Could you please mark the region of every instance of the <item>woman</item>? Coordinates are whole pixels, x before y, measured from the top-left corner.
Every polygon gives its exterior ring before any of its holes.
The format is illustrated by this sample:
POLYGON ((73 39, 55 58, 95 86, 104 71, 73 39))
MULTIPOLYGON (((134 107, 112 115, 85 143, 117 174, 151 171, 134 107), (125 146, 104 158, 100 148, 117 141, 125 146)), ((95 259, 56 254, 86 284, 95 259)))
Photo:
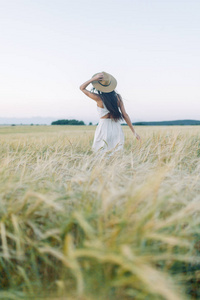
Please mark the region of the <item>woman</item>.
POLYGON ((96 129, 93 143, 92 148, 94 152, 99 151, 106 152, 111 150, 115 151, 123 149, 124 143, 124 135, 119 121, 124 119, 137 139, 140 140, 140 136, 136 133, 132 125, 130 118, 125 110, 123 102, 121 96, 115 92, 115 90, 117 83, 116 79, 111 75, 105 72, 95 74, 91 79, 90 79, 84 83, 80 86, 80 90, 89 97, 94 100, 97 104, 97 109, 99 113, 100 119, 98 125, 96 129), (98 92, 98 94, 91 92, 86 89, 91 82, 94 87, 98 92))

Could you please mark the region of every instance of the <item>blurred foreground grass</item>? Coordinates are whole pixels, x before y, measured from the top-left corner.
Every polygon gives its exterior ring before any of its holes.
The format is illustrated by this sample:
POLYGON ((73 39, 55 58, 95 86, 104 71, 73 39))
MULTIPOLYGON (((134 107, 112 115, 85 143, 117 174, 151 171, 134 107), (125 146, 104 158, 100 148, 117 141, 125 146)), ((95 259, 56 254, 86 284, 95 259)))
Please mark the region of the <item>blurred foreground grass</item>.
POLYGON ((0 128, 0 299, 48 299, 59 300, 63 299, 102 300, 137 299, 154 300, 167 299, 171 300, 192 299, 200 299, 200 127, 138 127, 137 131, 142 136, 142 145, 136 141, 127 127, 123 127, 126 140, 124 152, 110 157, 97 158, 91 151, 95 126, 14 126, 0 128))

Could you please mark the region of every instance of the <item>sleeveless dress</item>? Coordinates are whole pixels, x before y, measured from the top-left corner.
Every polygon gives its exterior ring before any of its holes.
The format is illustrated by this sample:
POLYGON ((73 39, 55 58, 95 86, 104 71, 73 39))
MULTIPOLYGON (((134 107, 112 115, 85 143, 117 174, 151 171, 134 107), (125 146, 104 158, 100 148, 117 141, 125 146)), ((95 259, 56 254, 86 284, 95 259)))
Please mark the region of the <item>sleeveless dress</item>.
POLYGON ((124 136, 120 122, 121 121, 116 121, 110 118, 105 119, 101 119, 101 116, 102 117, 109 113, 109 111, 104 105, 104 109, 97 106, 97 110, 99 114, 100 118, 99 122, 96 129, 93 144, 91 149, 95 152, 106 152, 112 150, 113 150, 113 152, 120 150, 122 150, 124 145, 124 136))

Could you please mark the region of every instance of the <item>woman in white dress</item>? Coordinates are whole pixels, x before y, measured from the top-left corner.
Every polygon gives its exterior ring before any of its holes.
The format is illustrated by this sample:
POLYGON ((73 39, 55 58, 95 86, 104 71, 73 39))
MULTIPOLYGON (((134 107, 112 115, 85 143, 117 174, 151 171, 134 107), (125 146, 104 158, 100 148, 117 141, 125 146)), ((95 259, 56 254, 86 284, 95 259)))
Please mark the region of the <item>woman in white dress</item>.
POLYGON ((111 75, 105 72, 95 74, 91 79, 90 79, 84 83, 80 86, 80 90, 89 97, 94 100, 97 104, 97 108, 100 118, 98 125, 96 129, 93 143, 92 148, 94 152, 100 151, 102 152, 106 152, 110 151, 114 152, 123 149, 124 143, 124 135, 121 126, 120 121, 124 119, 136 138, 140 141, 140 136, 136 132, 132 125, 131 121, 125 109, 121 96, 115 92, 115 90, 117 83, 116 79, 111 75), (86 89, 91 82, 98 93, 91 92, 86 89))

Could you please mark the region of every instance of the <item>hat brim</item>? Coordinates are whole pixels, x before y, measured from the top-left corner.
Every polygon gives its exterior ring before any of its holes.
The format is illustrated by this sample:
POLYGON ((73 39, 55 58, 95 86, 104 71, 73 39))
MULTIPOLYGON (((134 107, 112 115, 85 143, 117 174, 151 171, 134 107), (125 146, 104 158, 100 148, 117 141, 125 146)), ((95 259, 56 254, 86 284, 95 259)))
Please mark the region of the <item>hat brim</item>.
MULTIPOLYGON (((96 90, 106 93, 112 92, 116 87, 117 85, 117 81, 113 76, 109 74, 110 78, 110 84, 107 86, 103 86, 101 83, 101 81, 93 81, 92 84, 96 90)), ((95 74, 91 77, 93 77, 97 74, 95 74)))

